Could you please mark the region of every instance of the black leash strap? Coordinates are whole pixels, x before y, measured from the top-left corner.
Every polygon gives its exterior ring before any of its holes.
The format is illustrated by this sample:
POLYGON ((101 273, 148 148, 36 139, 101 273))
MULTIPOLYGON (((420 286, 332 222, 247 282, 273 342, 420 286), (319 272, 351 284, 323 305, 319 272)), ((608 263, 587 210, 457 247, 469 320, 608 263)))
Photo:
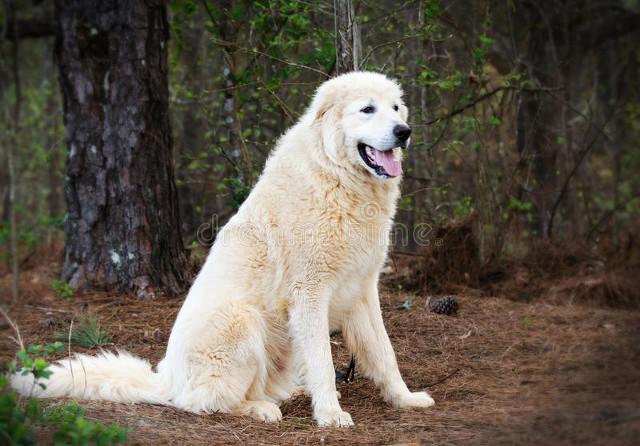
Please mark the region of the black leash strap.
POLYGON ((353 382, 355 379, 355 367, 356 363, 354 355, 352 355, 350 363, 346 373, 346 382, 349 383, 353 382))
POLYGON ((341 372, 336 370, 335 373, 337 382, 348 383, 352 383, 355 379, 355 367, 356 363, 355 358, 352 354, 351 361, 345 374, 341 372))

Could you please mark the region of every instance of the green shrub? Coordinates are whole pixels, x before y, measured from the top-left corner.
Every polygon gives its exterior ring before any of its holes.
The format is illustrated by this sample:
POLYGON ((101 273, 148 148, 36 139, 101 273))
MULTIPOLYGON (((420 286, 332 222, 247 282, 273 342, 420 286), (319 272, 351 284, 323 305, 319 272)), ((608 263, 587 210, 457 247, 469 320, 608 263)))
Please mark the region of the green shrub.
MULTIPOLYGON (((46 361, 45 358, 54 353, 63 351, 63 345, 60 341, 46 346, 38 345, 33 345, 22 349, 17 353, 17 357, 20 362, 19 374, 26 375, 30 374, 34 376, 34 385, 40 379, 49 377, 52 373, 49 369, 49 365, 46 361)), ((18 369, 16 361, 9 363, 8 369, 9 373, 15 373, 18 369)), ((42 382, 37 384, 44 388, 42 382)))
POLYGON ((73 288, 67 283, 58 279, 52 280, 52 289, 62 298, 70 302, 73 296, 73 288))
POLYGON ((44 360, 47 356, 63 350, 63 343, 57 342, 46 346, 36 345, 21 349, 17 355, 17 360, 8 364, 7 372, 0 375, 0 444, 15 445, 36 445, 35 426, 52 427, 54 444, 75 446, 86 445, 110 445, 127 442, 129 429, 112 424, 108 426, 85 419, 82 411, 76 402, 62 406, 57 406, 43 411, 39 400, 35 398, 22 399, 9 386, 9 376, 17 371, 24 375, 33 374, 35 384, 45 388, 39 380, 50 376, 49 364, 44 360))
POLYGON ((31 445, 35 444, 33 428, 34 423, 41 419, 42 413, 38 400, 34 398, 27 399, 26 404, 19 404, 17 393, 9 388, 8 376, 4 374, 0 376, 0 443, 10 445, 31 445))
POLYGON ((104 446, 120 443, 128 442, 128 429, 112 424, 106 426, 98 422, 90 421, 84 418, 83 410, 74 402, 65 406, 58 416, 59 423, 58 428, 53 437, 56 445, 65 445, 74 446, 89 445, 104 446))

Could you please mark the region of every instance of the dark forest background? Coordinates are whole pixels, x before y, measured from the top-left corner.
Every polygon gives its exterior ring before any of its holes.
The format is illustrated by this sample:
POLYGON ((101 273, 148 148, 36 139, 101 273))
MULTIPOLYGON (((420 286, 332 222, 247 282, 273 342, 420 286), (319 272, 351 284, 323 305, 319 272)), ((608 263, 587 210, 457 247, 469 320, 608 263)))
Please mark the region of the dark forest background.
POLYGON ((395 252, 409 263, 410 272, 395 278, 394 286, 435 286, 449 273, 455 281, 477 286, 498 281, 509 272, 504 262, 542 254, 580 252, 592 268, 607 270, 613 257, 626 268, 633 263, 640 210, 640 82, 640 3, 630 0, 554 1, 364 1, 306 2, 279 0, 248 2, 204 1, 130 2, 126 9, 114 2, 3 1, 0 18, 0 83, 2 164, 0 168, 0 255, 9 272, 15 235, 15 269, 68 232, 62 280, 75 288, 162 289, 174 294, 188 282, 188 257, 198 260, 211 237, 211 223, 222 225, 235 211, 253 186, 277 137, 298 119, 316 87, 327 78, 352 67, 383 72, 399 80, 406 93, 413 133, 397 220, 415 236, 396 240, 395 252), (149 197, 149 185, 160 184, 164 192, 149 197), (173 265, 158 264, 157 256, 171 257, 173 265), (109 270, 104 264, 125 266, 109 270))
POLYGON ((640 433, 640 285, 640 0, 334 0, 317 2, 285 0, 0 0, 0 364, 0 444, 115 444, 130 439, 136 444, 567 444, 635 444, 640 433), (215 236, 248 195, 278 137, 300 117, 318 85, 330 77, 356 68, 382 72, 402 83, 410 111, 412 142, 403 165, 405 173, 390 258, 381 275, 380 307, 405 380, 412 390, 427 389, 437 402, 435 409, 403 411, 385 404, 361 373, 337 332, 330 341, 342 405, 352 413, 357 426, 343 431, 312 426, 309 399, 302 394, 282 404, 283 422, 271 425, 220 414, 200 416, 153 405, 35 400, 18 396, 9 386, 9 375, 21 369, 38 380, 48 376, 50 362, 78 352, 94 355, 101 349, 123 349, 155 364, 163 357, 176 313, 215 236))

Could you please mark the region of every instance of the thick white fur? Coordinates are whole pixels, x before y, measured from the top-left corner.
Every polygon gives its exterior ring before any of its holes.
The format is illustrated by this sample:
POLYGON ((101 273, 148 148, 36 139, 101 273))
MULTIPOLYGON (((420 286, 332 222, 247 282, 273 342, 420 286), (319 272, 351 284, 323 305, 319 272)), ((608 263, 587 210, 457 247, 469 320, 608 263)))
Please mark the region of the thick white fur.
MULTIPOLYGON (((279 141, 253 191, 236 214, 220 232, 176 319, 165 356, 153 373, 149 363, 125 353, 104 353, 96 357, 81 355, 57 363, 43 391, 27 377, 15 376, 11 384, 23 394, 33 393, 41 397, 70 396, 74 398, 165 404, 196 413, 223 412, 247 415, 269 422, 281 419, 278 403, 290 397, 301 382, 312 399, 314 417, 319 425, 352 426, 351 416, 339 406, 329 339, 330 330, 341 329, 348 346, 358 359, 358 369, 380 387, 384 399, 399 407, 427 407, 434 404, 427 392, 410 392, 401 377, 381 315, 377 281, 387 253, 389 231, 398 198, 400 178, 379 178, 361 159, 356 148, 359 141, 383 150, 395 147, 392 127, 405 124, 407 112, 399 85, 380 74, 354 71, 325 82, 319 89, 303 117, 279 141), (376 113, 366 114, 359 111, 367 105, 375 105, 376 113)), ((393 151, 400 158, 400 147, 393 151)))

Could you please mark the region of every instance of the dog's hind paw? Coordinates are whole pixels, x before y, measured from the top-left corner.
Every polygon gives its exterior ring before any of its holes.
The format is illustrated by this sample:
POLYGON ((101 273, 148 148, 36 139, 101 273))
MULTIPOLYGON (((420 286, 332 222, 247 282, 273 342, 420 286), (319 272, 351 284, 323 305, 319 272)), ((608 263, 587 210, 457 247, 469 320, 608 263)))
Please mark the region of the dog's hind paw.
POLYGON ((351 417, 349 413, 348 413, 339 409, 332 411, 322 411, 316 412, 315 416, 318 426, 325 427, 346 427, 353 426, 354 424, 351 417))
POLYGON ((412 392, 393 399, 393 404, 397 407, 401 408, 412 407, 421 407, 425 408, 433 406, 435 403, 433 399, 427 392, 412 392))
POLYGON ((259 421, 267 423, 277 422, 282 419, 282 414, 279 408, 276 404, 266 401, 244 401, 236 411, 236 414, 241 415, 248 416, 259 421))

